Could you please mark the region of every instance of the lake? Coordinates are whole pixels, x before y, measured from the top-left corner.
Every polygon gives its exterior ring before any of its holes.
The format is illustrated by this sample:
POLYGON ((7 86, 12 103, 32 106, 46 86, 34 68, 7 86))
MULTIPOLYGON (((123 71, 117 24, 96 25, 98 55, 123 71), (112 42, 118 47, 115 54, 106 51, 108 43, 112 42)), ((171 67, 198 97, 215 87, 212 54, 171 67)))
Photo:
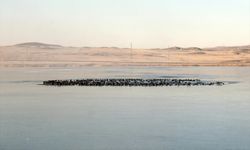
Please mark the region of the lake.
POLYGON ((0 68, 0 150, 250 150, 250 67, 83 67, 81 68, 0 68), (167 87, 79 87, 75 86, 69 87, 52 87, 40 85, 43 80, 60 79, 103 78, 196 78, 207 80, 229 81, 234 83, 221 86, 167 87))

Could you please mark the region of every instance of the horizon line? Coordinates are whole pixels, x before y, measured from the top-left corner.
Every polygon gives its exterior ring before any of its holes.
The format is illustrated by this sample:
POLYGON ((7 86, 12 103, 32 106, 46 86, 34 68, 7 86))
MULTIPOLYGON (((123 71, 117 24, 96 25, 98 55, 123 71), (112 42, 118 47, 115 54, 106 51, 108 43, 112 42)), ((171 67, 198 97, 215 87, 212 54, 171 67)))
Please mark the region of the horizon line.
MULTIPOLYGON (((52 46, 66 47, 81 48, 112 48, 127 49, 131 49, 128 45, 128 47, 110 46, 71 46, 73 45, 68 46, 60 44, 51 43, 43 42, 36 42, 32 41, 34 42, 25 42, 14 44, 4 45, 0 45, 0 47, 19 46, 17 45, 32 45, 32 44, 52 46)), ((165 47, 159 48, 161 47, 142 48, 135 48, 133 47, 132 49, 163 49, 178 48, 182 49, 191 48, 195 48, 206 49, 211 48, 228 47, 241 47, 250 46, 250 42, 249 44, 235 45, 225 45, 209 46, 205 47, 191 46, 171 46, 165 47)))

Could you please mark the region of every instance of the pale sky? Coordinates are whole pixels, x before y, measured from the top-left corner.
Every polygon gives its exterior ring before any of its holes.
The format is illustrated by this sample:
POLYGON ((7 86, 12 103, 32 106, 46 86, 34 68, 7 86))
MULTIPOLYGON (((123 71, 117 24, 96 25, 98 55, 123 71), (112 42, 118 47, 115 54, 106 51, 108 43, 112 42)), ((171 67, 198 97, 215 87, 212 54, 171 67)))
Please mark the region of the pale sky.
POLYGON ((10 45, 25 42, 40 42, 65 45, 66 46, 106 46, 129 47, 130 42, 133 42, 134 47, 139 48, 150 48, 176 46, 187 47, 191 46, 206 47, 219 46, 246 45, 250 45, 250 0, 0 0, 0 45, 10 45))

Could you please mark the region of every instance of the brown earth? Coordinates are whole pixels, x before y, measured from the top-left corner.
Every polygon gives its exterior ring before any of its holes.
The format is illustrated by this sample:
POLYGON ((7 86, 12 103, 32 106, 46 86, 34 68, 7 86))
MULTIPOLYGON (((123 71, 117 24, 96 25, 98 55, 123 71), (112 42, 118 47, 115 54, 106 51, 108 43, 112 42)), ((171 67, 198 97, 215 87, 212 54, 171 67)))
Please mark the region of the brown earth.
POLYGON ((111 47, 65 47, 58 45, 54 45, 38 43, 24 43, 12 46, 4 46, 0 47, 0 67, 69 67, 92 66, 126 66, 130 65, 147 66, 250 66, 250 46, 221 47, 209 48, 203 48, 203 49, 195 47, 185 48, 176 47, 161 49, 134 49, 111 47))

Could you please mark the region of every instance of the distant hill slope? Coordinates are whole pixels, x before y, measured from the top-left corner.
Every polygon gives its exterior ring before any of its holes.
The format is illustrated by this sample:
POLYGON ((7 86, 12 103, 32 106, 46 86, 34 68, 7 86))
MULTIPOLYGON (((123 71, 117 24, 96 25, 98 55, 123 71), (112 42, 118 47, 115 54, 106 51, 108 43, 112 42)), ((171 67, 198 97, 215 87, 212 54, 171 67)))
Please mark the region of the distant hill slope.
POLYGON ((27 47, 42 48, 46 48, 44 49, 48 48, 46 49, 57 48, 61 48, 64 46, 53 44, 48 44, 36 42, 26 42, 28 43, 23 43, 17 44, 14 46, 23 47, 27 47))
MULTIPOLYGON (((152 48, 151 50, 199 50, 197 51, 206 50, 223 50, 228 49, 232 50, 233 49, 238 50, 242 49, 247 50, 245 49, 250 49, 250 45, 246 45, 242 46, 225 46, 211 47, 207 48, 191 47, 178 47, 160 48, 152 48)), ((14 45, 12 46, 23 47, 30 47, 47 49, 56 48, 63 48, 64 46, 56 44, 50 44, 38 42, 25 42, 27 43, 22 43, 14 45)), ((108 49, 112 48, 113 49, 125 49, 127 48, 111 47, 80 47, 83 48, 95 48, 108 49)), ((74 48, 81 48, 79 47, 71 47, 74 48)), ((150 50, 150 48, 148 49, 150 50)))
POLYGON ((146 66, 250 66, 250 45, 242 46, 220 47, 208 48, 188 47, 190 48, 172 47, 164 49, 135 49, 131 50, 127 48, 107 47, 66 47, 59 45, 34 42, 30 42, 28 43, 23 43, 11 46, 0 46, 0 68, 3 67, 58 67, 89 66, 106 66, 104 65, 115 66, 137 65, 146 66))

